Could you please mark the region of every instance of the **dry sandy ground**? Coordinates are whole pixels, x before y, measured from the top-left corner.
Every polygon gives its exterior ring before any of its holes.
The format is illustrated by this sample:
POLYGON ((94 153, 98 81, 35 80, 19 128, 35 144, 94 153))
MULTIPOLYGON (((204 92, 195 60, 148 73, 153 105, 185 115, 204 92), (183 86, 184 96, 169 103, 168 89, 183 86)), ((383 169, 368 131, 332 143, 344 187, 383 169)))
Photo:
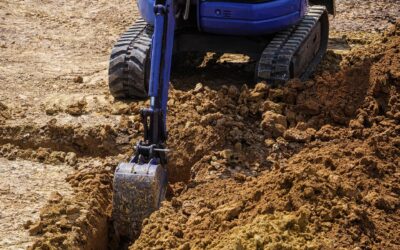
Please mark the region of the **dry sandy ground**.
MULTIPOLYGON (((62 194, 71 193, 72 189, 64 179, 73 169, 70 165, 74 164, 74 154, 81 151, 85 154, 95 154, 99 151, 94 147, 91 153, 85 150, 79 150, 81 143, 63 138, 55 132, 42 128, 51 120, 55 118, 67 124, 90 124, 90 127, 110 119, 112 124, 116 120, 97 115, 77 118, 63 112, 58 116, 47 116, 46 105, 51 110, 62 108, 74 110, 68 105, 77 103, 86 96, 91 100, 96 99, 95 108, 102 99, 107 88, 107 59, 111 46, 118 36, 133 20, 134 5, 129 1, 33 1, 0 1, 0 82, 2 87, 0 93, 1 156, 14 160, 19 152, 26 152, 17 157, 35 161, 9 161, 2 159, 0 163, 1 188, 0 249, 26 248, 34 239, 23 226, 29 220, 34 221, 38 219, 39 211, 49 197, 50 192, 56 191, 62 194), (53 150, 62 150, 60 156, 49 156, 53 150), (39 147, 52 148, 48 151, 38 151, 39 147), (69 166, 65 159, 67 153, 71 163, 69 166), (79 77, 83 77, 83 83, 79 82, 79 77), (22 149, 14 149, 15 145, 22 149), (117 11, 121 15, 114 15, 117 11)), ((97 143, 87 139, 88 135, 82 134, 83 139, 88 145, 97 143)), ((65 137, 76 137, 67 129, 65 137)))
POLYGON ((0 186, 0 217, 2 228, 0 232, 0 247, 3 249, 26 249, 33 241, 35 237, 30 236, 24 225, 30 226, 28 221, 32 222, 39 219, 39 211, 46 203, 49 198, 56 196, 55 189, 60 194, 64 196, 68 196, 72 194, 72 187, 64 181, 67 175, 72 172, 72 167, 64 165, 51 165, 22 160, 11 161, 4 159, 0 159, 0 177, 1 181, 0 186))
MULTIPOLYGON (((137 125, 140 104, 115 102, 107 93, 107 70, 109 53, 113 44, 118 37, 135 19, 135 5, 127 0, 105 1, 4 0, 0 2, 0 144, 0 193, 0 206, 4 207, 0 215, 0 225, 7 225, 0 228, 0 248, 14 249, 32 244, 39 247, 48 244, 58 248, 85 247, 105 248, 113 245, 112 231, 108 233, 112 171, 119 159, 126 157, 131 153, 131 146, 140 135, 140 129, 137 125), (66 197, 48 197, 52 191, 56 191, 66 197), (42 222, 35 222, 42 206, 42 222), (24 223, 32 236, 28 236, 24 228, 24 223), (26 224, 31 219, 34 225, 26 224), (77 194, 70 197, 72 190, 77 194)), ((250 110, 260 108, 251 101, 245 103, 242 111, 244 122, 227 111, 238 105, 236 98, 227 100, 227 110, 218 110, 219 100, 226 90, 224 85, 240 87, 227 89, 235 95, 247 91, 239 88, 244 84, 250 84, 249 92, 262 92, 264 87, 260 86, 256 89, 251 84, 251 74, 239 65, 222 66, 212 63, 204 69, 191 69, 184 75, 175 74, 173 81, 175 89, 170 93, 175 103, 170 103, 171 146, 181 150, 182 155, 173 154, 170 169, 173 195, 179 196, 182 190, 193 189, 198 184, 189 182, 191 178, 200 182, 210 179, 231 177, 243 182, 243 175, 254 177, 270 169, 270 159, 247 161, 241 158, 269 154, 274 150, 283 164, 304 145, 287 150, 278 150, 289 146, 288 142, 266 134, 258 126, 262 119, 261 115, 250 110), (242 151, 233 167, 239 175, 231 175, 231 170, 226 170, 226 162, 220 162, 229 153, 217 153, 234 148, 242 151), (226 139, 216 136, 222 128, 209 128, 209 121, 226 117, 230 134, 226 139), (190 115, 180 112, 182 107, 191 109, 190 115), (238 131, 250 128, 242 138, 238 131), (202 148, 197 145, 199 137, 203 143, 202 148), (201 106, 203 110, 194 107, 201 106)), ((338 0, 338 15, 333 21, 331 48, 343 51, 329 54, 320 70, 335 71, 339 70, 342 52, 347 53, 352 49, 374 44, 381 34, 400 14, 400 6, 396 0, 364 1, 338 0)), ((328 123, 334 126, 346 126, 358 107, 353 107, 342 121, 339 115, 321 115, 311 127, 318 131, 322 125, 328 123)), ((203 232, 196 233, 183 230, 185 237, 181 237, 201 248, 202 240, 196 242, 203 232)), ((197 208, 203 201, 191 201, 190 192, 177 203, 186 199, 192 202, 196 212, 188 225, 196 224, 197 208)), ((299 210, 292 213, 280 210, 269 220, 278 222, 288 214, 298 216, 299 210)), ((202 193, 223 187, 211 181, 206 188, 192 191, 202 193)), ((280 104, 274 108, 282 109, 280 97, 263 96, 261 101, 270 100, 280 104)), ((152 244, 144 233, 143 240, 136 243, 138 247, 152 244)), ((284 116, 290 117, 290 110, 284 105, 284 116)), ((244 228, 251 225, 245 221, 254 217, 248 217, 242 220, 244 228)), ((306 89, 302 96, 307 96, 307 92, 318 93, 306 89)), ((157 225, 159 217, 155 216, 153 225, 157 225)), ((173 239, 184 247, 188 246, 179 240, 173 239)), ((211 204, 213 210, 219 204, 211 204)), ((389 217, 395 222, 398 217, 389 217)), ((225 240, 230 235, 221 235, 225 240)), ((174 212, 169 212, 169 216, 175 216, 174 212)), ((349 98, 347 91, 343 98, 349 98)), ((353 235, 361 234, 354 230, 353 235)), ((294 243, 299 239, 293 236, 294 243)), ((237 205, 232 204, 234 212, 237 205)), ((211 212, 204 210, 199 214, 211 212)), ((236 189, 228 191, 235 193, 236 189)))

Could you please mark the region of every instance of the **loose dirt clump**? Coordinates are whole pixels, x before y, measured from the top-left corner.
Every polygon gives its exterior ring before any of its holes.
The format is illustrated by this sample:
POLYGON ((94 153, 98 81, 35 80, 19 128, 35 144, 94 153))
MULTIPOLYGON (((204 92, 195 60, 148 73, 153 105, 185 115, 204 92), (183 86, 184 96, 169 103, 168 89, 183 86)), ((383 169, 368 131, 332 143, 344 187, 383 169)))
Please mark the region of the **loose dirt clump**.
POLYGON ((4 104, 0 102, 0 124, 4 123, 6 120, 11 118, 11 116, 9 108, 4 104))

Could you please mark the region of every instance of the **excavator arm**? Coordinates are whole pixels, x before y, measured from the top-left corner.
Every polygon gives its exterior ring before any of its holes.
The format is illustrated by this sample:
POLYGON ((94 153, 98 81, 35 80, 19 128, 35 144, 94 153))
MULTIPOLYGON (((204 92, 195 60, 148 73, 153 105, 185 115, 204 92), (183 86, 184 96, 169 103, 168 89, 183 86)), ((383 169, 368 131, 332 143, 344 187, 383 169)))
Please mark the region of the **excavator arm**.
POLYGON ((167 104, 175 26, 175 20, 173 0, 157 0, 154 6, 154 32, 152 38, 150 76, 148 93, 150 100, 150 107, 141 110, 141 114, 144 130, 144 139, 136 144, 136 153, 129 163, 120 163, 116 170, 114 178, 113 213, 114 229, 121 238, 131 240, 138 236, 143 219, 147 217, 154 211, 159 208, 161 202, 165 196, 167 181, 167 175, 165 165, 167 161, 166 156, 165 142, 167 138, 166 123, 167 104))

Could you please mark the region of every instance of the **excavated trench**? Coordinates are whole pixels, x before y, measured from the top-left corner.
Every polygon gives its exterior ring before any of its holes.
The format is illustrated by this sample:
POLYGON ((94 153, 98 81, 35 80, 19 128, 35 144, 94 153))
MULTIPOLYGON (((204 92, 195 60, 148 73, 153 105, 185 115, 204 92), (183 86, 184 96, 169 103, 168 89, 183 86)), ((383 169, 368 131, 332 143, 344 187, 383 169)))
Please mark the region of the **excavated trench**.
MULTIPOLYGON (((366 50, 356 50, 343 58, 330 51, 313 80, 303 83, 294 80, 284 87, 271 88, 264 83, 251 84, 251 63, 224 63, 210 61, 205 67, 186 69, 173 79, 169 103, 169 147, 172 151, 169 157, 169 195, 162 208, 144 222, 142 233, 135 243, 118 242, 113 233, 111 220, 112 174, 117 163, 128 158, 131 151, 115 157, 113 152, 99 157, 82 157, 75 167, 77 171, 68 177, 68 181, 75 189, 78 196, 48 205, 43 211, 52 211, 46 216, 42 216, 40 238, 33 247, 54 246, 58 248, 112 249, 179 248, 222 248, 222 244, 251 248, 253 244, 267 246, 278 246, 319 247, 336 246, 347 247, 352 245, 393 247, 400 242, 386 238, 384 231, 391 230, 393 224, 372 215, 382 213, 392 220, 397 220, 399 206, 396 163, 399 159, 398 142, 399 97, 398 52, 398 28, 366 50), (325 212, 332 206, 337 207, 337 214, 326 217, 325 212), (341 236, 339 246, 328 239, 341 236), (272 227, 263 225, 264 221, 270 221, 272 227), (199 73, 202 78, 200 82, 196 80, 199 73), (383 137, 375 137, 379 133, 384 133, 383 137), (276 235, 267 239, 263 235, 276 235), (236 74, 220 74, 226 71, 236 74), (244 236, 252 230, 252 236, 244 236)), ((128 130, 117 129, 119 136, 130 136, 128 130)), ((140 135, 140 128, 131 138, 130 143, 140 135)), ((141 104, 128 104, 134 110, 141 104)), ((130 119, 135 120, 134 112, 130 119)))

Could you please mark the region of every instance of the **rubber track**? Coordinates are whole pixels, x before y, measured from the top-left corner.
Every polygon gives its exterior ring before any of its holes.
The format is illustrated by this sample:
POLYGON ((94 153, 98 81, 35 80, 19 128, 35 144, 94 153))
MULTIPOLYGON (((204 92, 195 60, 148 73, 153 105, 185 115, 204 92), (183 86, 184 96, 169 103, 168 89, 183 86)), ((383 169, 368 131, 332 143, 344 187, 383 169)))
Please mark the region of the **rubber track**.
POLYGON ((143 99, 147 97, 148 79, 148 71, 150 63, 149 53, 150 54, 151 39, 153 32, 153 28, 142 19, 139 19, 125 32, 115 44, 111 54, 109 65, 109 88, 112 95, 118 99, 143 99))
MULTIPOLYGON (((266 80, 269 84, 285 84, 291 77, 291 62, 296 53, 318 22, 324 13, 326 13, 326 8, 323 6, 311 6, 308 12, 300 22, 300 23, 276 34, 272 40, 264 50, 260 58, 257 66, 256 75, 258 79, 266 80)), ((321 48, 314 59, 311 62, 302 75, 301 78, 303 80, 309 77, 322 58, 326 51, 326 47, 322 44, 326 41, 321 41, 321 48)))

